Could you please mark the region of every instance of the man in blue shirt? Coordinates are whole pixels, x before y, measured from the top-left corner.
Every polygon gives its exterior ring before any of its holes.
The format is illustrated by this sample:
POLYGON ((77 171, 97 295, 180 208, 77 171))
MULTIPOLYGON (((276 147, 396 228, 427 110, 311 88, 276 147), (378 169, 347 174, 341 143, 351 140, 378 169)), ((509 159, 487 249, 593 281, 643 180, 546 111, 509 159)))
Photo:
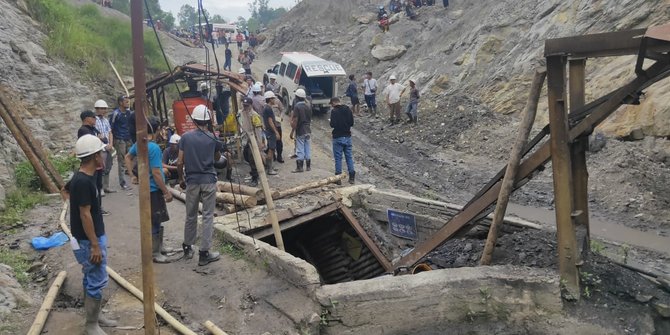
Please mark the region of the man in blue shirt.
POLYGON ((124 158, 128 152, 128 150, 132 144, 131 123, 134 124, 132 121, 133 115, 130 110, 129 107, 130 100, 125 96, 120 96, 117 100, 118 108, 114 110, 110 117, 110 123, 112 130, 114 147, 117 152, 119 183, 122 189, 126 190, 130 189, 125 179, 125 175, 128 170, 124 168, 124 158))
MULTIPOLYGON (((161 223, 168 221, 169 219, 166 203, 172 201, 172 195, 168 190, 165 183, 165 177, 163 168, 161 148, 153 140, 154 136, 159 130, 159 120, 154 116, 149 118, 147 125, 148 153, 148 160, 150 172, 150 193, 152 232, 152 250, 153 262, 158 263, 168 263, 167 258, 161 253, 164 228, 161 223)), ((132 167, 133 160, 137 155, 137 144, 133 144, 126 155, 125 160, 126 168, 132 167)))
POLYGON ((202 202, 202 231, 198 265, 202 266, 219 260, 220 256, 218 252, 210 252, 213 229, 213 216, 216 204, 217 180, 217 174, 214 163, 220 159, 223 146, 208 129, 211 122, 212 116, 208 108, 204 105, 198 105, 193 110, 191 117, 197 128, 184 134, 179 142, 178 167, 180 186, 186 190, 186 217, 184 231, 184 241, 182 246, 185 259, 191 259, 194 254, 192 246, 196 241, 197 229, 198 204, 202 202))

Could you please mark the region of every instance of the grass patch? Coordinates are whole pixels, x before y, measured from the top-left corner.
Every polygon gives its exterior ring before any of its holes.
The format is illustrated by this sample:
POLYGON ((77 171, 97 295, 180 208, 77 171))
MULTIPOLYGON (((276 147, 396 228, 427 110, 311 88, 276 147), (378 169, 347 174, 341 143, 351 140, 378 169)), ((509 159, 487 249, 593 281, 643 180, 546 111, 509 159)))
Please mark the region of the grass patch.
POLYGON ((12 251, 4 248, 0 248, 0 263, 10 266, 13 270, 16 278, 19 283, 24 286, 29 282, 29 275, 27 272, 30 266, 27 256, 22 253, 18 251, 12 251))
POLYGON ((0 212, 0 226, 3 231, 8 228, 11 232, 11 227, 14 226, 23 221, 23 216, 25 212, 46 201, 46 196, 42 193, 25 189, 26 188, 19 188, 9 193, 6 197, 5 204, 6 207, 4 211, 0 212))
MULTIPOLYGON (((112 60, 118 68, 120 72, 131 73, 132 65, 132 38, 130 21, 103 16, 95 4, 87 4, 79 7, 68 4, 66 0, 26 0, 32 17, 43 24, 48 38, 46 42, 46 50, 49 56, 61 58, 73 65, 83 69, 87 77, 93 79, 104 80, 111 71, 107 60, 112 60)), ((146 66, 149 72, 154 73, 164 71, 165 64, 153 32, 145 31, 144 35, 145 55, 146 66)))
MULTIPOLYGON (((42 184, 40 179, 33 167, 29 161, 25 161, 18 164, 15 169, 15 175, 17 187, 32 190, 42 190, 42 184)), ((55 156, 50 158, 50 160, 60 175, 66 180, 79 166, 79 160, 73 156, 55 156)))
POLYGON ((242 249, 229 242, 223 242, 223 243, 220 248, 220 252, 223 254, 226 254, 237 260, 245 259, 246 255, 242 249))

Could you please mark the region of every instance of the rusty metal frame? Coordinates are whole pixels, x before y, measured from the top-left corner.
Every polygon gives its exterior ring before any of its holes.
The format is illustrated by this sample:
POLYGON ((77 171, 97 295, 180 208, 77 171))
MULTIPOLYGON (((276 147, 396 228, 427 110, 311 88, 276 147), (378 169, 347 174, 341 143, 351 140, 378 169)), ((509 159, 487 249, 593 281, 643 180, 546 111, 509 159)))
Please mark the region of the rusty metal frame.
MULTIPOLYGON (((557 80, 553 83, 548 83, 553 96, 550 100, 550 116, 554 119, 552 123, 552 139, 546 141, 526 158, 520 166, 515 183, 515 190, 541 169, 559 149, 563 163, 558 171, 554 167, 554 174, 558 174, 558 184, 561 197, 561 209, 557 209, 557 222, 562 227, 559 239, 559 249, 568 248, 560 257, 562 261, 561 274, 569 277, 571 289, 579 288, 575 285, 576 265, 579 260, 574 254, 575 234, 572 221, 574 216, 573 207, 573 184, 571 176, 574 168, 571 161, 570 149, 575 140, 591 133, 593 129, 622 105, 636 100, 644 89, 670 75, 670 60, 667 56, 663 57, 652 57, 656 62, 645 70, 636 72, 636 77, 627 84, 579 108, 578 100, 567 116, 564 80, 557 80), (565 129, 557 133, 557 127, 565 129)), ((642 41, 646 43, 647 49, 640 53, 640 57, 647 57, 649 50, 656 52, 670 52, 670 24, 647 30, 654 32, 653 37, 644 37, 645 30, 641 29, 625 32, 600 34, 548 40, 545 45, 545 54, 549 63, 553 64, 552 77, 556 79, 557 71, 562 79, 568 58, 587 57, 599 57, 636 54, 641 49, 642 41)), ((501 187, 500 172, 456 215, 450 220, 436 233, 394 264, 396 269, 410 266, 420 261, 423 257, 453 236, 489 208, 496 200, 501 187)), ((546 135, 543 130, 530 144, 524 151, 528 154, 542 139, 546 135)), ((585 166, 576 166, 581 178, 587 176, 585 166)), ((574 87, 575 95, 579 95, 582 88, 574 87)), ((578 192, 586 192, 581 184, 578 192)))

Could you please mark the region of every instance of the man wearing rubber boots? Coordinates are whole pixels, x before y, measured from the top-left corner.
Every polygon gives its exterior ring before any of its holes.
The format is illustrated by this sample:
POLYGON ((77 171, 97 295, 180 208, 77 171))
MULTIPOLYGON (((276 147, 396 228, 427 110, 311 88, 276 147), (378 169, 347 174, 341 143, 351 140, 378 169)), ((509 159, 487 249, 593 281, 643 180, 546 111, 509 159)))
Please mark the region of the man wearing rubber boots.
MULTIPOLYGON (((153 140, 155 135, 159 130, 159 121, 155 116, 151 116, 147 123, 148 154, 151 214, 152 234, 152 257, 154 263, 168 263, 167 259, 162 253, 164 229, 162 223, 169 221, 169 215, 167 209, 166 203, 172 201, 172 195, 168 190, 165 183, 165 177, 163 168, 161 148, 153 140)), ((133 162, 137 155, 137 142, 131 146, 128 153, 125 157, 126 169, 132 169, 133 162)))
POLYGON ((202 221, 203 225, 198 265, 202 266, 219 260, 220 256, 218 252, 210 252, 213 229, 213 218, 216 201, 216 191, 217 173, 213 162, 220 160, 223 146, 208 129, 212 116, 208 108, 204 105, 198 105, 193 110, 191 117, 198 128, 184 134, 179 143, 178 169, 180 185, 186 189, 186 217, 184 231, 184 241, 182 246, 185 259, 191 259, 194 254, 192 247, 196 240, 197 230, 198 203, 202 202, 202 221))
POLYGON ((304 89, 297 89, 295 92, 295 101, 297 101, 293 109, 291 117, 291 126, 295 133, 296 141, 296 152, 297 156, 296 165, 296 169, 292 172, 297 173, 303 172, 303 162, 306 166, 305 171, 311 171, 311 145, 310 141, 311 131, 311 119, 312 113, 311 109, 306 102, 306 93, 304 89))
POLYGON ((100 201, 100 194, 96 180, 96 170, 103 162, 102 152, 104 145, 100 139, 93 135, 88 134, 80 137, 77 141, 75 147, 76 156, 81 162, 79 170, 67 184, 64 189, 70 200, 70 227, 73 238, 71 245, 77 262, 82 266, 83 278, 83 286, 85 293, 84 305, 86 320, 84 333, 88 335, 105 335, 99 324, 102 301, 102 290, 108 285, 108 275, 106 270, 107 258, 107 240, 100 201))

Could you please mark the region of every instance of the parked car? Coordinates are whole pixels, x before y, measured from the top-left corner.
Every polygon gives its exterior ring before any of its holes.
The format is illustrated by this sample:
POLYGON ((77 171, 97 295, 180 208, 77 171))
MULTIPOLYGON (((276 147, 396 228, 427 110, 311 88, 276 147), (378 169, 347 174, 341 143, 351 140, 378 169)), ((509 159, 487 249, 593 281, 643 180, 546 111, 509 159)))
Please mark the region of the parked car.
POLYGON ((295 90, 300 86, 305 87, 306 94, 311 98, 313 110, 326 113, 329 108, 330 97, 338 96, 338 91, 336 79, 341 76, 346 76, 346 72, 340 64, 323 59, 306 52, 286 52, 282 54, 281 61, 276 64, 264 74, 263 83, 267 85, 269 81, 269 74, 274 72, 277 76, 277 82, 281 87, 280 96, 287 110, 292 104, 295 97, 295 90))

